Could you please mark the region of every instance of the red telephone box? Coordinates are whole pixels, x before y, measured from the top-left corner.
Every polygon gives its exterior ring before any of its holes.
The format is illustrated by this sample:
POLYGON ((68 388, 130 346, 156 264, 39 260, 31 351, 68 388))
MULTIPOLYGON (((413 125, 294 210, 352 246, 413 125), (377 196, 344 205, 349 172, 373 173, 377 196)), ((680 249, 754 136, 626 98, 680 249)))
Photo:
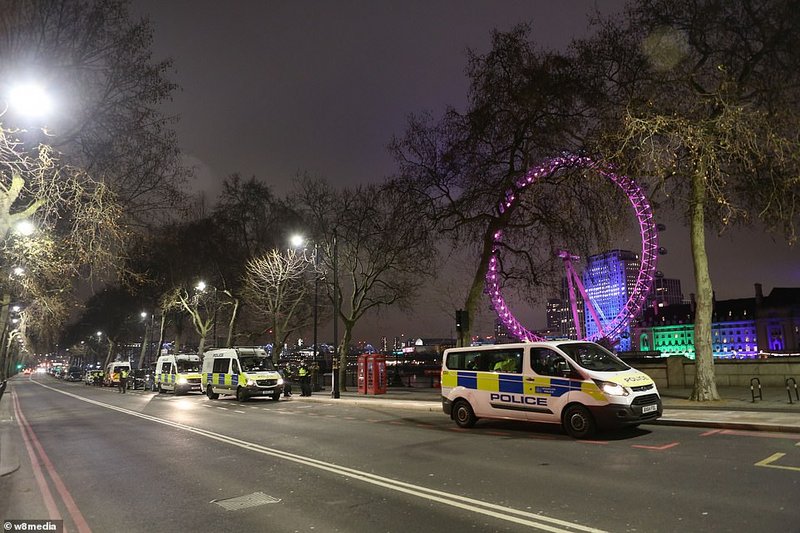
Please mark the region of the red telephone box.
POLYGON ((357 377, 358 375, 358 390, 359 394, 383 394, 387 392, 387 383, 386 360, 384 355, 378 354, 363 354, 358 356, 357 377))

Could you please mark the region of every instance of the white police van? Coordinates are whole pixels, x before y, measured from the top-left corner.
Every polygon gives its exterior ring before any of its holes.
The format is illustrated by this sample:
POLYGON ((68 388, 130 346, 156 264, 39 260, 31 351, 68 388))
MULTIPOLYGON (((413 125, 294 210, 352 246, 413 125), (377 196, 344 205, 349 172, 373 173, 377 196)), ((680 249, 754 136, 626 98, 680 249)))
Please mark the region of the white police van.
POLYGON ((201 374, 201 357, 196 354, 164 354, 157 359, 155 370, 155 385, 159 393, 171 391, 176 395, 184 394, 193 391, 200 391, 201 374))
POLYGON ((272 361, 263 348, 255 347, 238 347, 234 348, 213 349, 204 353, 201 380, 201 390, 211 399, 217 399, 220 394, 232 394, 241 402, 256 396, 268 396, 275 400, 279 400, 283 391, 284 381, 273 365, 272 361))
POLYGON ((655 384, 649 376, 632 368, 606 349, 595 343, 586 341, 547 341, 447 349, 444 353, 441 378, 443 409, 460 427, 471 427, 480 418, 508 419, 561 424, 570 435, 576 438, 588 438, 599 428, 633 426, 659 418, 663 411, 662 402, 655 384))

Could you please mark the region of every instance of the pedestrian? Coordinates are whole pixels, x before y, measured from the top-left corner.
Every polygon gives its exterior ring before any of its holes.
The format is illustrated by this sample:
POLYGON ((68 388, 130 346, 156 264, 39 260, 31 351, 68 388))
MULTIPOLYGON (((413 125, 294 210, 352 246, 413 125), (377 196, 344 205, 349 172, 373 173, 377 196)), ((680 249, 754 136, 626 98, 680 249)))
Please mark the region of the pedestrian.
POLYGON ((311 396, 311 392, 310 375, 308 367, 306 362, 302 361, 300 366, 298 369, 298 374, 301 385, 301 396, 311 396))
POLYGON ((124 367, 120 369, 119 376, 119 392, 124 394, 126 391, 128 372, 124 367))
POLYGON ((283 388, 283 396, 286 398, 292 396, 292 386, 290 378, 290 370, 288 364, 283 370, 279 370, 279 372, 283 378, 284 383, 283 388))

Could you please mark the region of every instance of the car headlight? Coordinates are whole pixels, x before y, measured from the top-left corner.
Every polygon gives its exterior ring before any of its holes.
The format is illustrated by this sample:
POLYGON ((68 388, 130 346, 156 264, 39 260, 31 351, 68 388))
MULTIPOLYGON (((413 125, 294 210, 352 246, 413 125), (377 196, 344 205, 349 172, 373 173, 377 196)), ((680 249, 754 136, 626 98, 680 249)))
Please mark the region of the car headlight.
POLYGON ((177 384, 184 384, 188 383, 187 379, 185 377, 181 376, 176 379, 177 384))
POLYGON ((277 381, 278 386, 279 385, 283 385, 284 383, 284 382, 283 378, 279 378, 277 381))
POLYGON ((629 392, 626 388, 621 385, 612 382, 599 380, 595 379, 595 383, 596 383, 603 393, 613 396, 628 396, 629 392))

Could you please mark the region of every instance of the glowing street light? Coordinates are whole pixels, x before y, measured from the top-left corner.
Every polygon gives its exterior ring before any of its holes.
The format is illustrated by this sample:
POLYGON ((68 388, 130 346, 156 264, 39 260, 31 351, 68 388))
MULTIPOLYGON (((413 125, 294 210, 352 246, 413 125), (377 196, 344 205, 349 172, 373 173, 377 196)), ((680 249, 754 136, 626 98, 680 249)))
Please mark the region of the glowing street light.
POLYGON ((35 231, 36 227, 30 220, 23 220, 14 225, 14 232, 19 235, 25 237, 32 235, 35 231))
POLYGON ((10 90, 8 95, 9 105, 14 111, 26 116, 35 117, 42 117, 48 115, 51 111, 53 107, 52 100, 41 85, 30 83, 15 86, 10 90))

